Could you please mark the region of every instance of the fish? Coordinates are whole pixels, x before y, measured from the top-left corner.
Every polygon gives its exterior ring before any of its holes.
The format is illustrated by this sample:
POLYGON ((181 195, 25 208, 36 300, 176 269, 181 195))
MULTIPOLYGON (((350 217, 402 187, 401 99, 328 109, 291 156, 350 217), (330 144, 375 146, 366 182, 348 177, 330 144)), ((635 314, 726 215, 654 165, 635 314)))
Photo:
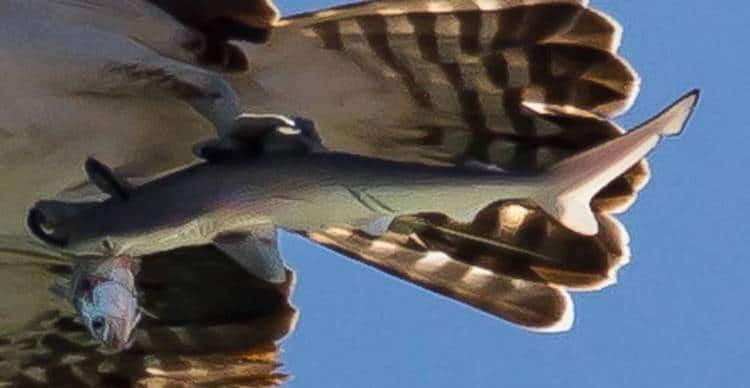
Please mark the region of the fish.
MULTIPOLYGON (((138 257, 182 247, 212 244, 239 262, 249 273, 272 283, 284 282, 283 262, 276 242, 278 229, 301 233, 324 230, 340 225, 352 226, 374 236, 383 235, 396 217, 412 214, 440 213, 459 221, 468 222, 489 205, 502 200, 531 201, 563 227, 582 236, 596 236, 599 226, 590 202, 597 193, 647 156, 663 137, 681 134, 698 101, 700 93, 695 89, 649 120, 624 134, 566 159, 539 173, 513 173, 475 163, 458 166, 441 166, 394 161, 311 148, 310 152, 300 152, 298 147, 278 147, 279 139, 286 139, 295 144, 306 144, 314 134, 307 124, 291 131, 284 120, 266 136, 241 134, 206 145, 213 152, 197 149, 196 155, 211 155, 209 160, 156 178, 136 187, 94 158, 87 159, 85 168, 92 182, 110 197, 102 201, 70 203, 48 200, 39 201, 28 213, 27 224, 31 233, 41 240, 67 253, 83 256, 117 257, 124 256, 138 257), (242 148, 235 146, 243 141, 265 141, 275 145, 258 155, 259 146, 251 145, 252 152, 244 157, 242 148), (217 158, 223 151, 226 157, 217 158)), ((426 257, 429 265, 439 270, 440 255, 433 254, 426 257)), ((501 318, 507 313, 484 305, 485 310, 501 318)), ((479 298, 492 299, 480 291, 479 298)))
POLYGON ((138 303, 138 299, 135 281, 139 266, 138 259, 122 255, 108 259, 91 261, 84 259, 78 261, 74 269, 70 292, 71 301, 81 322, 95 339, 109 352, 118 352, 131 348, 136 338, 136 329, 142 317, 138 303))

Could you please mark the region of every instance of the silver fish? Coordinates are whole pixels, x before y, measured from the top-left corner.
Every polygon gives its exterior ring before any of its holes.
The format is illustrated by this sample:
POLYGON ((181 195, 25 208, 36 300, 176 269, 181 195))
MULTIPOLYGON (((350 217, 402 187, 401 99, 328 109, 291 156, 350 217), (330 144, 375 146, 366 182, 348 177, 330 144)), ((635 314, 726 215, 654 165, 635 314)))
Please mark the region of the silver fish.
POLYGON ((98 340, 108 350, 117 352, 129 348, 135 340, 135 330, 141 318, 137 297, 135 282, 138 264, 137 259, 126 256, 119 256, 95 264, 87 263, 77 266, 72 281, 72 302, 82 322, 94 338, 98 340))
MULTIPOLYGON (((596 235, 598 223, 591 208, 591 200, 600 190, 642 159, 656 146, 661 137, 680 134, 698 101, 698 91, 690 93, 650 120, 625 134, 564 160, 541 173, 530 175, 513 174, 477 165, 442 167, 382 160, 342 153, 287 151, 295 147, 278 147, 278 136, 272 137, 274 146, 260 156, 237 157, 237 142, 256 137, 240 135, 215 142, 208 162, 186 168, 135 187, 95 160, 89 158, 86 167, 90 180, 111 197, 101 202, 75 203, 40 201, 28 214, 28 227, 38 238, 68 253, 109 257, 124 255, 138 257, 186 246, 213 244, 243 265, 249 272, 269 282, 279 283, 284 281, 283 264, 276 245, 276 228, 297 231, 318 231, 341 225, 353 226, 373 235, 382 235, 396 216, 423 213, 442 213, 457 221, 468 222, 483 208, 499 200, 528 200, 535 203, 563 226, 582 235, 596 235), (235 157, 217 158, 215 153, 227 152, 235 157)), ((301 137, 309 140, 309 131, 287 131, 292 142, 301 137)))

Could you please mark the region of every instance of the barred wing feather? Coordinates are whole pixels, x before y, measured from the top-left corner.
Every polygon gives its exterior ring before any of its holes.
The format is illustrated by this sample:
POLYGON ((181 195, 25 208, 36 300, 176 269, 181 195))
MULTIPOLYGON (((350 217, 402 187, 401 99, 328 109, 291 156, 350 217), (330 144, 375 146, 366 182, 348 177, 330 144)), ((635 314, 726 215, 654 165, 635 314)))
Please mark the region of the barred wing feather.
MULTIPOLYGON (((270 110, 289 110, 315 119, 327 146, 334 149, 380 157, 431 163, 460 163, 469 159, 492 163, 507 171, 536 171, 623 132, 611 119, 629 108, 637 94, 639 79, 628 63, 616 53, 620 40, 620 28, 612 19, 578 1, 474 1, 458 1, 372 1, 281 19, 269 43, 250 52, 255 61, 251 86, 245 78, 233 82, 252 106, 270 110), (302 91, 298 85, 305 85, 314 90, 302 91)), ((614 182, 597 197, 597 204, 605 211, 624 209, 649 175, 645 161, 614 182)))
MULTIPOLYGON (((281 19, 268 45, 257 51, 257 80, 268 96, 293 94, 290 89, 308 80, 310 85, 326 85, 313 91, 328 107, 308 103, 302 113, 315 119, 326 144, 331 148, 385 158, 443 164, 479 160, 512 172, 536 172, 623 133, 613 119, 631 107, 639 88, 638 75, 618 53, 622 30, 614 20, 581 1, 531 0, 457 0, 405 1, 395 0, 366 2, 281 19), (294 67, 294 51, 284 53, 283 62, 274 57, 275 51, 286 46, 298 48, 305 55, 304 68, 294 67), (264 76, 277 65, 296 75, 289 85, 274 77, 264 76), (334 70, 330 77, 318 65, 334 70), (363 102, 351 102, 364 95, 363 102)), ((379 238, 346 228, 307 232, 308 237, 339 252, 391 274, 514 323, 534 330, 559 331, 569 328, 573 314, 567 290, 596 290, 615 282, 617 270, 629 260, 627 231, 609 214, 625 210, 648 180, 649 172, 645 159, 600 192, 593 200, 600 232, 595 236, 582 236, 568 231, 531 203, 509 201, 491 205, 470 223, 461 223, 439 214, 405 216, 396 220, 387 234, 379 238)))
POLYGON ((339 228, 334 228, 325 231, 308 233, 308 238, 364 263, 442 295, 462 302, 487 313, 507 320, 515 324, 538 331, 560 331, 569 329, 573 318, 572 304, 569 295, 562 289, 555 286, 527 280, 503 272, 488 270, 461 260, 457 260, 441 251, 435 251, 404 245, 404 236, 393 235, 376 240, 358 231, 339 228))

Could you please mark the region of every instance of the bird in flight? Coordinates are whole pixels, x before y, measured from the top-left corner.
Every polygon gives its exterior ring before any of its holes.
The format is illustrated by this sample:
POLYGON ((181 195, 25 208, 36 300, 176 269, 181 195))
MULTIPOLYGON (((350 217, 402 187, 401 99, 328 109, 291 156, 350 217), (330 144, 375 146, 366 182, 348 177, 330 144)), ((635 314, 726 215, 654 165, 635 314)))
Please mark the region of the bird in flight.
MULTIPOLYGON (((0 172, 15 187, 0 193, 0 205, 7 216, 0 226, 5 233, 23 235, 25 213, 38 198, 51 197, 85 178, 79 166, 86 154, 106 160, 123 179, 154 176, 194 162, 193 145, 216 135, 227 136, 243 129, 242 112, 276 113, 313 119, 327 149, 400 162, 450 167, 475 162, 511 174, 536 174, 581 152, 618 137, 624 132, 613 120, 629 108, 637 95, 639 78, 618 52, 621 30, 615 21, 580 0, 389 0, 371 1, 283 18, 268 1, 69 0, 7 0, 0 15, 1 48, 6 54, 0 65, 9 83, 2 91, 0 160, 14 167, 0 172)), ((487 205, 471 219, 458 220, 440 212, 400 215, 377 237, 356 228, 334 228, 308 233, 311 239, 392 274, 525 327, 543 331, 567 329, 573 313, 568 291, 599 289, 614 282, 617 269, 628 261, 628 233, 612 215, 627 209, 649 178, 647 163, 641 160, 608 184, 591 199, 597 234, 581 234, 564 226, 532 201, 507 199, 487 205), (488 272, 497 286, 477 293, 470 273, 477 269, 488 272), (398 264, 431 256, 439 251, 443 266, 424 269, 398 264)))

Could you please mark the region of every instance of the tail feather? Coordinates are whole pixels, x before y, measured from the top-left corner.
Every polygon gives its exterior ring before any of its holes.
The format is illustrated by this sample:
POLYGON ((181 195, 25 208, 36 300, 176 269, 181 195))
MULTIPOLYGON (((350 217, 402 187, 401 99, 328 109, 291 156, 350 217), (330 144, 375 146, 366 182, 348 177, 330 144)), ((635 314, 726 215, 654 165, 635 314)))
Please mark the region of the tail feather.
POLYGON ((643 124, 623 135, 563 161, 552 167, 543 177, 543 184, 552 189, 540 193, 534 200, 547 212, 561 223, 572 230, 585 235, 595 235, 598 231, 598 223, 591 207, 592 198, 611 182, 620 176, 646 156, 657 144, 662 137, 676 135, 680 133, 686 124, 698 100, 698 91, 691 91, 668 108, 643 124))

